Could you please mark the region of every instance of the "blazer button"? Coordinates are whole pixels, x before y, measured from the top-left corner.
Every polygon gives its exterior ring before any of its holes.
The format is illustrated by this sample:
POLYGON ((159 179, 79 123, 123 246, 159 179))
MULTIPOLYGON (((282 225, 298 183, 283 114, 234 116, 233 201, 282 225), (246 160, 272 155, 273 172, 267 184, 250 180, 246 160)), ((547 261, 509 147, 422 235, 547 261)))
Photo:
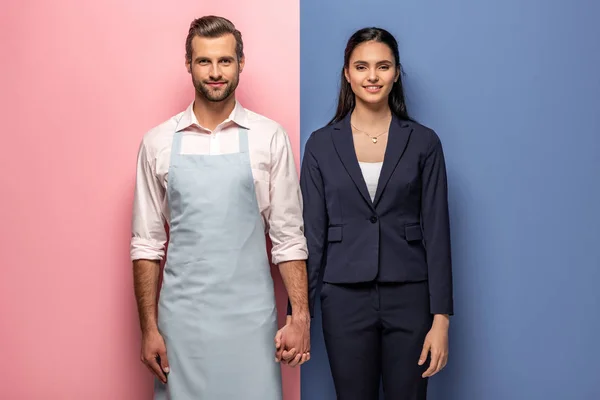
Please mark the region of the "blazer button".
POLYGON ((378 219, 376 216, 372 216, 370 219, 371 223, 376 223, 378 219))

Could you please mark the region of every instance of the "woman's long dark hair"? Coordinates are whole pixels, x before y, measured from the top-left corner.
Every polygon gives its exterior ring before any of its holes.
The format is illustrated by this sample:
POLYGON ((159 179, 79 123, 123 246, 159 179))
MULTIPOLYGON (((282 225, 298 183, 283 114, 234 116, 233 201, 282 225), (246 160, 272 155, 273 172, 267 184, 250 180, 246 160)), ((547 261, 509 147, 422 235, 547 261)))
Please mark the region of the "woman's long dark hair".
POLYGON ((354 50, 359 44, 370 41, 380 42, 386 44, 391 50, 394 56, 396 66, 400 72, 398 80, 394 83, 388 100, 391 111, 399 119, 403 120, 414 121, 409 116, 406 105, 402 80, 402 67, 400 61, 398 46, 397 42, 393 35, 384 29, 373 27, 361 29, 354 33, 348 41, 344 55, 344 63, 341 74, 341 81, 337 109, 335 115, 328 125, 341 121, 354 109, 356 102, 350 83, 346 80, 344 72, 349 66, 349 60, 354 50))

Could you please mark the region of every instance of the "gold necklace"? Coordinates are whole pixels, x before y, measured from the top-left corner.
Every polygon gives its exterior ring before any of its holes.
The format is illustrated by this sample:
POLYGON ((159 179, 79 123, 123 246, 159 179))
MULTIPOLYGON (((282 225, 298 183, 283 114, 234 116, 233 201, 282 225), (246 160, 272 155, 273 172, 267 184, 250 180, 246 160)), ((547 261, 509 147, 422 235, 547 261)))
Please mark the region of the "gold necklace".
POLYGON ((377 135, 373 136, 370 135, 366 132, 357 128, 351 123, 351 125, 355 130, 363 133, 368 136, 371 140, 373 144, 376 144, 378 140, 378 136, 379 137, 388 132, 388 130, 385 131, 377 135))

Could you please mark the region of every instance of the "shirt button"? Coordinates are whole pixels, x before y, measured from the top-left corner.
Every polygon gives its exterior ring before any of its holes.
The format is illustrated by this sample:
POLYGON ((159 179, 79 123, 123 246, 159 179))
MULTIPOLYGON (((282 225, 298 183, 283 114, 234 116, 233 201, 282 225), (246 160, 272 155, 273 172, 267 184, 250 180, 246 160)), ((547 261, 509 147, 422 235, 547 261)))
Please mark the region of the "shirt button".
POLYGON ((370 219, 371 223, 376 223, 378 219, 376 216, 372 216, 370 219))

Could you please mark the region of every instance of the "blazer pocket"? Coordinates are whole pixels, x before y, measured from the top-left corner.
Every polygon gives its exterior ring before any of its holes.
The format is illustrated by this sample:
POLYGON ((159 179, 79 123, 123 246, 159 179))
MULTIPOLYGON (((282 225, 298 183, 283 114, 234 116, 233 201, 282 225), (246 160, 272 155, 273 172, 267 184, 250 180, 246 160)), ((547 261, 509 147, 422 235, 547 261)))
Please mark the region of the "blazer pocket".
POLYGON ((413 224, 409 225, 405 225, 405 237, 408 242, 422 240, 423 238, 422 230, 420 224, 413 224))
POLYGON ((342 241, 342 227, 340 226, 330 226, 328 229, 328 242, 338 242, 342 241))

